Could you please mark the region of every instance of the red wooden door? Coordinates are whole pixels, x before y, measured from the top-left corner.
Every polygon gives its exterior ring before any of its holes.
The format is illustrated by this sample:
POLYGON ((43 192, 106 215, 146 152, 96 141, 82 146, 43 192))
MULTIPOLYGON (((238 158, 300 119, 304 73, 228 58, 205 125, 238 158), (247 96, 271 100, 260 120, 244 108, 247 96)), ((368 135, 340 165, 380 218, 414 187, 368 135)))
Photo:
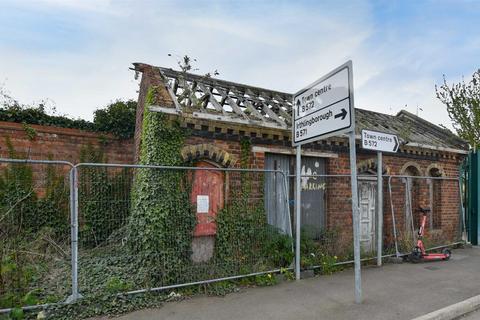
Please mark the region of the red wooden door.
MULTIPOLYGON (((194 232, 194 236, 211 236, 216 234, 216 226, 215 219, 218 211, 222 209, 224 205, 224 175, 222 171, 218 170, 195 170, 193 174, 193 179, 191 195, 191 202, 196 210, 197 222, 194 232)), ((207 162, 202 161, 196 164, 196 167, 216 168, 215 166, 207 162)))

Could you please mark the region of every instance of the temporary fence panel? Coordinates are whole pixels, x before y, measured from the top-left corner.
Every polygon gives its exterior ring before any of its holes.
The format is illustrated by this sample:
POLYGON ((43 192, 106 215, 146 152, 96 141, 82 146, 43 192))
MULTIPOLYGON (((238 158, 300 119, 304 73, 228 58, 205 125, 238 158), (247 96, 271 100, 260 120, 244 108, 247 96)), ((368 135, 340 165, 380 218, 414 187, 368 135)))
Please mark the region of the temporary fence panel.
MULTIPOLYGON (((301 182, 302 202, 301 209, 302 218, 305 214, 304 211, 308 211, 310 218, 301 222, 301 229, 300 243, 301 253, 300 263, 302 269, 316 269, 323 273, 331 273, 336 264, 347 261, 353 261, 353 230, 351 208, 351 190, 350 175, 305 174, 301 174, 301 182), (310 221, 323 221, 322 225, 310 221), (303 197, 303 193, 308 193, 309 197, 303 197)), ((366 257, 371 255, 373 251, 364 249, 361 256, 366 257)), ((295 175, 290 175, 291 183, 295 180, 295 175)), ((368 221, 364 219, 360 221, 365 225, 368 221)), ((359 183, 360 190, 364 190, 361 184, 359 183)), ((375 223, 375 220, 371 220, 370 225, 375 223)), ((375 208, 375 202, 372 207, 375 208)))
POLYGON ((392 176, 387 178, 388 197, 385 198, 384 219, 385 241, 391 245, 386 248, 388 252, 399 254, 407 254, 411 252, 418 238, 418 232, 423 214, 427 216, 425 235, 423 239, 426 248, 442 246, 461 242, 464 228, 464 215, 461 202, 460 180, 458 178, 438 177, 403 176, 392 176))
MULTIPOLYGON (((383 227, 381 231, 382 243, 382 251, 384 256, 408 254, 414 248, 421 217, 420 207, 428 211, 426 231, 424 242, 427 249, 456 244, 462 241, 463 216, 458 178, 434 177, 383 176, 383 227)), ((306 269, 314 268, 326 273, 331 272, 335 265, 344 264, 353 262, 353 230, 351 212, 350 175, 302 175, 302 179, 311 183, 321 184, 322 188, 317 195, 325 199, 324 208, 317 208, 317 214, 325 214, 325 228, 311 232, 311 226, 302 223, 301 248, 301 268, 306 269)), ((361 257, 365 261, 371 260, 374 264, 377 248, 378 227, 377 178, 373 175, 358 175, 360 220, 361 257)), ((302 207, 309 206, 309 203, 302 203, 302 207)), ((305 192, 303 185, 301 192, 305 192)))
POLYGON ((62 302, 66 301, 71 292, 71 216, 72 196, 70 192, 71 186, 71 173, 72 165, 66 162, 56 161, 15 160, 1 158, 0 163, 0 308, 3 312, 16 308, 62 302))
POLYGON ((270 221, 266 209, 266 192, 275 194, 287 208, 286 179, 281 171, 249 170, 217 168, 206 162, 194 168, 87 164, 78 165, 79 275, 79 288, 81 295, 97 292, 135 292, 172 288, 276 271, 283 267, 289 268, 293 259, 293 247, 290 221, 287 210, 279 210, 278 214, 287 215, 270 221), (277 226, 271 221, 282 221, 277 226))
MULTIPOLYGON (((217 168, 206 162, 199 163, 197 167, 173 167, 103 164, 82 164, 73 166, 66 162, 11 160, 3 159, 0 163, 0 233, 2 273, 0 292, 2 310, 35 304, 74 301, 80 294, 93 295, 104 293, 136 293, 151 290, 160 290, 276 272, 292 266, 294 255, 287 177, 282 171, 217 168)), ((383 176, 383 190, 378 190, 376 176, 358 175, 362 257, 364 261, 375 260, 377 229, 377 193, 383 193, 383 251, 385 255, 407 255, 414 246, 421 216, 420 208, 427 211, 427 228, 424 240, 427 248, 450 245, 461 241, 465 216, 462 210, 459 179, 445 177, 383 176)), ((350 175, 303 174, 302 179, 302 192, 318 192, 310 199, 321 198, 315 205, 303 203, 310 213, 322 215, 322 226, 309 224, 307 219, 301 227, 301 268, 330 273, 339 265, 351 263, 353 259, 353 248, 350 175)))

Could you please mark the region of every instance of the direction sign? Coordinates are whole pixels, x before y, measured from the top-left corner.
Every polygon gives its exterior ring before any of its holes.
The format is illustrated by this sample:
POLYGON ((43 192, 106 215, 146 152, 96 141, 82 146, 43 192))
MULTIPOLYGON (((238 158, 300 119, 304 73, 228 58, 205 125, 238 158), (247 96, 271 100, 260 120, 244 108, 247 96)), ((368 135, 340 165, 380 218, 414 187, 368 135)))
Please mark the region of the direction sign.
POLYGON ((352 62, 348 61, 312 84, 296 93, 293 97, 292 116, 292 143, 296 148, 295 212, 296 218, 295 263, 295 273, 296 279, 300 279, 300 249, 301 217, 301 145, 313 141, 344 133, 349 132, 349 142, 352 200, 352 212, 355 284, 355 301, 360 304, 362 300, 361 287, 360 231, 357 179, 355 137, 355 121, 353 91, 353 77, 352 62))
POLYGON ((293 118, 292 133, 293 138, 291 143, 295 146, 347 132, 352 131, 354 126, 353 101, 352 70, 352 61, 348 62, 334 70, 312 84, 296 93, 293 98, 293 107, 292 114, 293 118))
POLYGON ((361 133, 362 147, 365 149, 378 151, 385 152, 398 152, 399 142, 397 135, 367 130, 362 130, 361 133))

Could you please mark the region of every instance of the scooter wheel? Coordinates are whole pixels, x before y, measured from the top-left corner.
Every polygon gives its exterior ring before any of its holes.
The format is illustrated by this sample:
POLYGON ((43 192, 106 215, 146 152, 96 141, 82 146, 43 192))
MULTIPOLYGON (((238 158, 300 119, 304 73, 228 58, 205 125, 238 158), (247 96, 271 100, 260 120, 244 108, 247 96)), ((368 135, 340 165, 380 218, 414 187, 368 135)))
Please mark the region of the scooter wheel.
POLYGON ((418 263, 420 262, 422 257, 420 252, 414 251, 410 254, 409 253, 408 260, 412 263, 418 263))
POLYGON ((443 249, 442 252, 445 256, 446 257, 442 260, 446 261, 450 259, 451 255, 451 250, 446 248, 447 249, 443 249))

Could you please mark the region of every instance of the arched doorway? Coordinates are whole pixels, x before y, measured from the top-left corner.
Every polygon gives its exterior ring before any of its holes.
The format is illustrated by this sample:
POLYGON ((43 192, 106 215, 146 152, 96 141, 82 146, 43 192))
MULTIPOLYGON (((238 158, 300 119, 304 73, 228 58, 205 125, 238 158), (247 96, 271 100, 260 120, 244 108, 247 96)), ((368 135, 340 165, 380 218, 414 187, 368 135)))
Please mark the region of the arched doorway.
MULTIPOLYGON (((361 247, 364 252, 370 252, 375 251, 376 235, 376 225, 378 209, 377 206, 377 166, 377 159, 372 159, 361 161, 357 166, 359 176, 358 181, 358 197, 360 213, 360 239, 361 247)), ((383 166, 382 171, 383 174, 388 173, 388 168, 383 166)))
MULTIPOLYGON (((192 260, 195 262, 204 262, 209 260, 213 255, 215 244, 215 237, 217 228, 215 220, 218 213, 224 206, 224 172, 220 170, 194 170, 192 178, 192 186, 190 198, 197 217, 197 223, 194 230, 194 238, 192 242, 192 260)), ((202 160, 195 163, 195 167, 206 168, 218 168, 218 166, 206 160, 202 160)))

